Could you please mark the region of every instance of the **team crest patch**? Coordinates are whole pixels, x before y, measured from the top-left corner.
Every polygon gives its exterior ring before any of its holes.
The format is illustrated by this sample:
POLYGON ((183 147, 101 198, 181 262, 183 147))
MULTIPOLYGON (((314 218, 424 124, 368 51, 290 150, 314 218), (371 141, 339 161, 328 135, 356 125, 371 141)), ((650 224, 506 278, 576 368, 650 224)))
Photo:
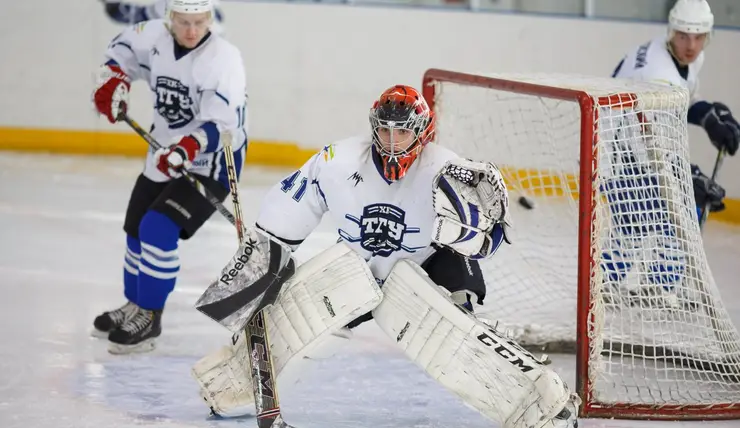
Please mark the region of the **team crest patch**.
POLYGON ((353 236, 341 229, 338 230, 340 237, 350 243, 360 242, 361 247, 375 256, 387 257, 398 250, 413 253, 426 247, 409 247, 403 243, 405 235, 411 233, 419 233, 421 229, 414 227, 408 227, 405 222, 405 211, 393 205, 380 203, 366 206, 363 210, 362 216, 358 218, 350 214, 346 214, 345 218, 356 224, 360 230, 359 236, 353 236))
POLYGON ((189 88, 176 79, 165 76, 158 76, 156 80, 156 85, 155 89, 156 97, 155 108, 160 115, 166 120, 170 129, 177 129, 183 127, 192 121, 195 115, 193 108, 193 102, 190 97, 189 92, 189 88))

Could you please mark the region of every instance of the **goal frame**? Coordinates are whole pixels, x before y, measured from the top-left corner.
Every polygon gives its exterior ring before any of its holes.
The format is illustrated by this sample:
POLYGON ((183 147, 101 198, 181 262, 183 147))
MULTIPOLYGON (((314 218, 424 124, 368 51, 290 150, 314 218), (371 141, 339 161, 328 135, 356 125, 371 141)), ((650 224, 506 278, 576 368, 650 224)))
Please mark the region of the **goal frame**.
POLYGON ((598 168, 597 162, 598 158, 598 105, 618 104, 624 107, 634 106, 638 96, 633 93, 618 93, 595 98, 586 91, 556 87, 432 68, 425 72, 422 82, 422 94, 433 111, 435 111, 436 82, 444 82, 576 102, 580 108, 580 157, 578 211, 578 245, 576 343, 576 391, 582 400, 579 416, 586 418, 609 418, 647 420, 705 420, 740 419, 740 403, 720 403, 708 405, 680 405, 674 404, 656 405, 629 403, 603 403, 595 398, 589 374, 589 356, 594 346, 589 334, 593 329, 593 317, 589 318, 593 304, 590 290, 591 280, 597 269, 593 249, 595 214, 594 200, 597 196, 594 182, 598 168), (591 195, 585 198, 580 195, 591 195))

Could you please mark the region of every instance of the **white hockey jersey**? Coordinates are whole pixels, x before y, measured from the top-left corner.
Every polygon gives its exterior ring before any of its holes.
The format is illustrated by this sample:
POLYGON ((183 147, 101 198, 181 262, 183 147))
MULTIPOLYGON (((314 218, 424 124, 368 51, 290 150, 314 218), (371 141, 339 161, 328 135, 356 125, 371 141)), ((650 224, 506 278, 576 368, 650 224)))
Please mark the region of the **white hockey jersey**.
MULTIPOLYGON (((208 138, 208 143, 203 152, 194 159, 191 172, 212 177, 227 184, 223 152, 223 142, 226 137, 230 139, 238 167, 243 163, 247 134, 246 78, 240 52, 234 45, 217 35, 212 33, 197 47, 189 51, 179 49, 163 20, 153 20, 140 23, 125 30, 110 43, 105 59, 114 61, 134 80, 145 80, 153 93, 154 113, 152 136, 161 144, 167 146, 176 143, 183 137, 199 129, 203 130, 208 138)), ((149 179, 160 182, 170 179, 157 169, 154 163, 153 150, 149 150, 144 173, 149 179)))
POLYGON ((668 49, 668 40, 666 36, 661 36, 639 46, 625 56, 611 77, 630 78, 646 81, 660 82, 683 87, 689 90, 692 104, 699 100, 698 95, 699 80, 698 76, 704 61, 704 52, 700 53, 696 60, 688 66, 688 75, 684 78, 680 73, 668 49))
POLYGON ((436 215, 433 205, 433 179, 448 160, 459 157, 454 153, 438 144, 428 144, 423 150, 402 179, 394 182, 387 181, 380 168, 370 137, 354 137, 325 147, 298 170, 273 187, 268 193, 259 212, 257 225, 290 244, 297 245, 313 231, 327 211, 338 228, 339 239, 343 240, 368 261, 369 267, 377 279, 382 282, 399 259, 409 259, 420 264, 435 252, 431 244, 433 222, 436 215))

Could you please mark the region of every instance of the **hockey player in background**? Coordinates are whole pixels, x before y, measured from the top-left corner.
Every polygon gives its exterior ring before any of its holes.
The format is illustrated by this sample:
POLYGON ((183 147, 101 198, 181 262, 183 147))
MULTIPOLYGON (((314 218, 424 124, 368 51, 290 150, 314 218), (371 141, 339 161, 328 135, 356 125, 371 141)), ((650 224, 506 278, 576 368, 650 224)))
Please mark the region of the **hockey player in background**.
POLYGON ((182 177, 181 169, 188 169, 208 189, 223 200, 229 194, 222 140, 229 138, 233 147, 237 173, 241 172, 246 148, 246 83, 241 54, 235 46, 209 30, 214 18, 213 5, 207 0, 170 0, 165 19, 145 21, 126 29, 112 41, 107 50, 93 98, 97 111, 112 123, 116 122, 119 114, 126 107, 131 81, 146 80, 154 95, 152 137, 166 148, 148 152, 143 171, 136 181, 130 197, 124 223, 126 246, 123 273, 125 304, 117 309, 105 312, 94 320, 94 334, 108 338, 110 353, 144 352, 154 348, 154 339, 161 334, 161 319, 167 296, 174 288, 179 269, 178 240, 191 238, 214 212, 214 207, 182 177))
MULTIPOLYGON (((127 25, 131 25, 145 21, 165 18, 165 12, 168 0, 157 0, 147 5, 137 4, 130 2, 110 0, 102 0, 107 16, 115 22, 127 25)), ((214 7, 214 22, 211 27, 211 31, 217 34, 223 34, 223 29, 222 25, 223 19, 223 14, 218 7, 218 0, 212 0, 214 7)))
MULTIPOLYGON (((612 77, 638 79, 647 81, 660 82, 687 88, 691 98, 687 119, 689 123, 703 128, 714 146, 732 156, 737 152, 740 141, 740 126, 726 105, 720 102, 710 102, 702 99, 699 95, 699 74, 704 61, 704 49, 710 43, 714 19, 709 5, 706 0, 678 0, 669 13, 668 35, 658 37, 636 48, 620 61, 613 73, 612 77)), ((697 197, 697 209, 703 209, 705 203, 710 203, 713 210, 723 210, 722 198, 725 194, 720 187, 713 183, 699 170, 698 166, 692 165, 697 197)))
MULTIPOLYGON (((615 228, 609 240, 609 249, 603 253, 603 268, 609 281, 620 283, 635 268, 633 261, 643 259, 641 280, 655 287, 641 287, 641 295, 659 295, 664 298, 661 303, 671 307, 678 305, 676 287, 685 277, 687 260, 681 246, 675 221, 670 218, 657 173, 646 163, 639 161, 635 150, 616 150, 620 155, 615 164, 621 168, 605 186, 615 228)), ((740 141, 740 126, 724 103, 702 100, 698 91, 700 70, 704 61, 704 50, 711 38, 714 18, 707 0, 678 0, 670 11, 667 36, 660 36, 637 47, 620 61, 612 75, 617 78, 629 78, 680 86, 688 90, 691 98, 687 121, 703 128, 714 146, 732 156, 737 152, 740 141)), ((708 205, 711 211, 724 210, 724 189, 700 171, 698 165, 691 165, 694 195, 698 218, 702 218, 702 210, 708 205)))
MULTIPOLYGON (((500 336, 472 315, 473 302, 482 303, 487 290, 478 260, 493 256, 506 238, 508 223, 508 195, 502 175, 494 164, 463 159, 444 147, 431 143, 435 134, 435 116, 420 93, 410 86, 396 85, 383 92, 369 111, 371 133, 330 144, 267 192, 254 229, 296 250, 318 225, 325 214, 329 214, 338 228, 338 244, 300 266, 275 305, 268 307, 266 318, 277 373, 287 361, 314 342, 316 332, 326 331, 334 333, 373 319, 401 346, 426 344, 422 353, 406 349, 410 357, 438 381, 482 413, 509 428, 520 427, 575 428, 579 396, 570 393, 558 376, 513 342, 500 336), (342 321, 342 311, 353 305, 363 278, 350 278, 349 262, 328 257, 336 246, 346 246, 371 273, 363 280, 390 293, 370 307, 364 307, 342 321), (445 361, 432 369, 422 364, 434 355, 445 361), (323 265, 304 275, 303 269, 324 258, 323 265), (435 330, 435 325, 450 326, 444 332, 435 330)), ((201 386, 201 395, 216 414, 232 416, 254 409, 244 335, 240 334, 227 346, 197 362, 192 373, 201 386)), ((242 271, 259 270, 248 265, 242 271)))

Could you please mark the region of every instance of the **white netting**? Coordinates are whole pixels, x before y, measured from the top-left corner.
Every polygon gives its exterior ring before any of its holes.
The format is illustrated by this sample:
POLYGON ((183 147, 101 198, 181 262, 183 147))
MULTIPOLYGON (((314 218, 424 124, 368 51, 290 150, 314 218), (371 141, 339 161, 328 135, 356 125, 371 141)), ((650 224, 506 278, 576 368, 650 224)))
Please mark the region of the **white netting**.
POLYGON ((578 287, 579 182, 582 116, 587 119, 586 144, 591 154, 593 185, 591 220, 591 257, 583 260, 589 262, 591 303, 588 332, 594 346, 589 359, 589 382, 596 402, 656 405, 696 405, 740 402, 740 353, 737 334, 722 305, 703 250, 691 183, 686 118, 689 96, 682 88, 604 78, 554 75, 499 75, 491 77, 587 92, 595 107, 583 115, 578 101, 558 99, 544 92, 534 95, 516 92, 517 84, 495 89, 458 82, 435 82, 435 110, 438 115, 438 142, 471 159, 492 161, 501 167, 509 185, 513 222, 512 245, 504 245, 496 256, 482 264, 489 292, 483 312, 512 330, 522 344, 550 346, 550 350, 575 349, 578 287), (536 203, 529 211, 516 202, 523 195, 536 203))

